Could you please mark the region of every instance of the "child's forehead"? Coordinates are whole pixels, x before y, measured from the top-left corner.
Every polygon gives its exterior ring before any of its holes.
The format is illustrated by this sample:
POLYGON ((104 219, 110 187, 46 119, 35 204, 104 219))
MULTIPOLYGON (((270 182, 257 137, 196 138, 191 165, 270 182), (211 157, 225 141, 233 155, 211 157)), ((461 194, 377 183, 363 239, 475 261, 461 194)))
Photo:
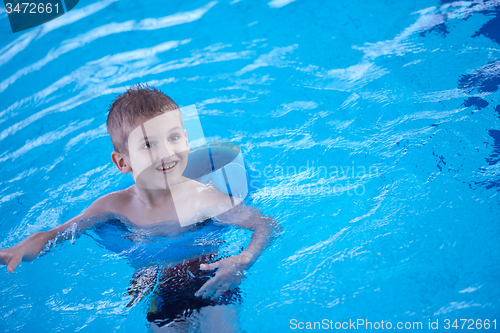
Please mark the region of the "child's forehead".
POLYGON ((172 110, 174 111, 169 111, 149 119, 144 118, 140 119, 136 122, 135 127, 129 134, 129 140, 133 138, 140 138, 146 135, 152 135, 158 133, 164 133, 174 129, 183 129, 182 117, 179 110, 172 110))

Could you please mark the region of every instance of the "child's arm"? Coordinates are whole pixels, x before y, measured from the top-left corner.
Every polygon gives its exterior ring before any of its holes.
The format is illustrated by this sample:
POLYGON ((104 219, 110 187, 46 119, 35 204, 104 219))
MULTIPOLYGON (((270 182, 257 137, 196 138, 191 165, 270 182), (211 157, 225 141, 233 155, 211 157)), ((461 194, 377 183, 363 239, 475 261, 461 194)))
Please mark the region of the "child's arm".
POLYGON ((215 276, 208 281, 200 288, 196 294, 197 296, 210 297, 212 296, 217 297, 229 289, 231 289, 240 283, 244 275, 245 270, 255 263, 260 254, 265 250, 269 243, 273 234, 280 231, 280 227, 272 217, 263 216, 257 208, 245 206, 242 202, 241 204, 229 211, 216 217, 215 220, 221 224, 237 226, 254 231, 249 244, 246 249, 239 254, 228 257, 211 264, 203 264, 199 267, 204 270, 209 270, 218 269, 215 276))
POLYGON ((10 248, 4 249, 0 249, 0 265, 7 265, 8 272, 12 273, 21 261, 28 261, 34 259, 43 249, 49 240, 55 239, 57 235, 62 233, 76 223, 78 232, 81 232, 88 228, 92 227, 98 220, 94 217, 103 213, 107 201, 106 196, 98 199, 88 208, 83 213, 52 229, 51 230, 38 232, 26 238, 10 248))

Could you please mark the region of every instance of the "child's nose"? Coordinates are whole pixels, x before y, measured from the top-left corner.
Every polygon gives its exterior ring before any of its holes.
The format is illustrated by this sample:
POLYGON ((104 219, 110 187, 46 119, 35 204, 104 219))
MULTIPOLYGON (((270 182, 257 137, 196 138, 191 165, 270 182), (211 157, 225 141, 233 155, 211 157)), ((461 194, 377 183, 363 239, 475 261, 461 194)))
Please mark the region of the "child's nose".
POLYGON ((159 154, 160 154, 159 158, 168 158, 173 155, 174 155, 174 151, 172 146, 167 142, 162 143, 160 149, 159 154))

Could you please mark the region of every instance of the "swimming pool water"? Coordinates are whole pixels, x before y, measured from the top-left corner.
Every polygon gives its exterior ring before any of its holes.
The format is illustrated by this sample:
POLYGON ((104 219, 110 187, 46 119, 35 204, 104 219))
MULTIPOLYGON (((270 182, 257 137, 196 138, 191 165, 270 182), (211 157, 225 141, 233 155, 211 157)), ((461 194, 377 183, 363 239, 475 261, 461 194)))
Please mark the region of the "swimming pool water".
MULTIPOLYGON (((239 323, 241 332, 270 332, 291 330, 290 319, 305 322, 327 319, 336 322, 363 319, 375 322, 420 322, 439 321, 442 332, 445 319, 500 319, 499 215, 500 165, 500 1, 307 1, 297 0, 247 1, 81 1, 73 10, 59 18, 31 30, 12 34, 5 11, 0 8, 0 248, 11 246, 32 233, 54 227, 81 212, 97 198, 131 181, 116 170, 109 158, 112 146, 104 124, 109 103, 130 84, 147 81, 172 97, 181 106, 196 104, 207 140, 237 143, 254 168, 253 177, 260 181, 251 203, 278 220, 284 231, 249 271, 241 287, 245 297, 239 308, 239 323)), ((134 270, 122 257, 100 246, 89 234, 55 248, 30 263, 22 263, 12 275, 0 269, 0 314, 3 332, 111 331, 146 332, 145 303, 128 309, 125 294, 134 270)), ((240 239, 236 231, 229 242, 240 239)))

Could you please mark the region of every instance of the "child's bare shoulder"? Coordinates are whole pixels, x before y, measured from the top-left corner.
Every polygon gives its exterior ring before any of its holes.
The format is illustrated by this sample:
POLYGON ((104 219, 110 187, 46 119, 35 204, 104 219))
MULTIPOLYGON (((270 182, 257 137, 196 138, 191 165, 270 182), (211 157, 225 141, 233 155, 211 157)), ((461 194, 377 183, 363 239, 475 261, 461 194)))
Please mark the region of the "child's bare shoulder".
POLYGON ((133 200, 133 196, 131 191, 131 187, 123 190, 112 192, 101 197, 95 200, 89 207, 86 212, 87 214, 92 216, 106 214, 110 213, 121 214, 125 213, 127 208, 133 200))
POLYGON ((198 182, 193 180, 193 181, 188 182, 188 188, 186 188, 186 193, 192 194, 196 200, 217 203, 227 198, 228 196, 217 189, 214 185, 210 183, 206 184, 198 182))

